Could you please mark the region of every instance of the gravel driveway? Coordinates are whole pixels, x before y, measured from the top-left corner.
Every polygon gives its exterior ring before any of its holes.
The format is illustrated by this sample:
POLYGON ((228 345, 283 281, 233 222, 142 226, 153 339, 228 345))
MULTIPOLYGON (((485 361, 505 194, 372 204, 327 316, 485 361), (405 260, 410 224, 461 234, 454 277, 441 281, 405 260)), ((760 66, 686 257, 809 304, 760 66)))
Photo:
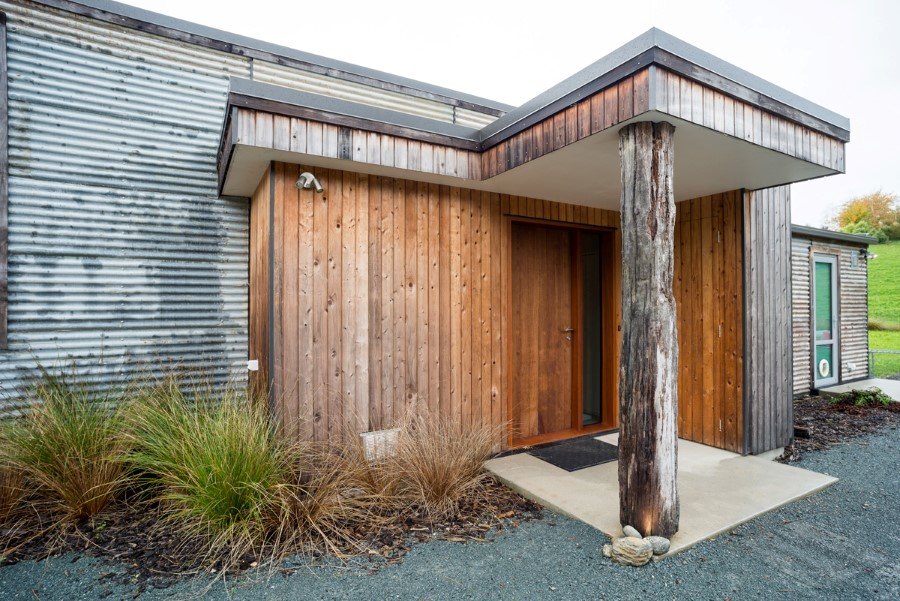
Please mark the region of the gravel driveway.
MULTIPOLYGON (((799 466, 837 476, 840 481, 819 494, 762 517, 667 560, 639 569, 614 566, 599 551, 607 537, 581 523, 553 515, 509 530, 486 544, 435 542, 416 545, 402 562, 371 575, 354 566, 302 569, 289 576, 277 575, 267 582, 243 583, 226 588, 219 582, 209 590, 208 598, 266 599, 729 599, 899 599, 900 591, 900 430, 890 430, 829 450, 805 455, 799 466)), ((0 568, 0 597, 12 599, 60 599, 133 598, 137 589, 111 583, 111 568, 91 560, 63 557, 40 563, 26 562, 0 568)), ((160 599, 197 593, 197 583, 168 589, 144 591, 140 599, 160 599)))

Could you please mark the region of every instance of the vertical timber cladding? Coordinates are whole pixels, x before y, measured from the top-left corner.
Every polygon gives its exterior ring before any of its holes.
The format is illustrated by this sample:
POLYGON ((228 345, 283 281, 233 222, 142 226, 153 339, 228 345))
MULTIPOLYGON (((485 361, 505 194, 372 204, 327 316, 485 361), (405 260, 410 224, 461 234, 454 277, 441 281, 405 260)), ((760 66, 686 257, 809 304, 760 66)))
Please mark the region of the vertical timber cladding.
MULTIPOLYGON (((317 439, 389 427, 409 411, 428 411, 469 424, 505 424, 508 420, 504 310, 511 277, 505 259, 510 253, 509 216, 618 228, 618 212, 337 170, 275 164, 271 197, 266 176, 251 203, 251 350, 264 372, 268 358, 266 289, 273 288, 273 391, 286 428, 298 436, 317 439), (296 189, 294 182, 303 170, 312 171, 326 189, 324 195, 296 189), (268 212, 263 208, 273 198, 273 282, 267 280, 268 212)), ((742 362, 741 193, 736 192, 677 203, 675 284, 681 357, 679 364, 680 436, 710 445, 740 451, 742 446, 742 362)), ((619 298, 620 263, 617 243, 613 253, 615 299, 619 298)), ((617 303, 612 323, 622 319, 617 303)), ((615 368, 606 377, 615 380, 615 368)))
POLYGON ((741 453, 743 447, 743 304, 741 207, 742 195, 739 190, 677 203, 675 231, 675 270, 673 286, 677 307, 679 346, 678 437, 741 453))
POLYGON ((791 441, 793 432, 792 404, 791 325, 791 263, 790 190, 788 185, 743 193, 744 228, 745 344, 745 451, 755 454, 785 446, 791 441))
MULTIPOLYGON (((278 164, 274 166, 273 342, 273 392, 286 430, 304 438, 322 439, 389 427, 408 413, 436 413, 465 425, 502 425, 509 419, 505 386, 504 317, 501 294, 509 277, 503 258, 509 254, 509 215, 617 228, 618 212, 345 171, 278 164), (326 190, 321 194, 295 188, 295 181, 303 170, 312 171, 326 190)), ((264 263, 251 258, 251 284, 259 287, 264 263)), ((252 230, 264 228, 265 212, 251 209, 252 230)), ((251 293, 251 313, 266 306, 251 293)), ((251 329, 263 327, 264 317, 251 315, 251 329)), ((261 344, 251 332, 251 347, 266 348, 261 344)))

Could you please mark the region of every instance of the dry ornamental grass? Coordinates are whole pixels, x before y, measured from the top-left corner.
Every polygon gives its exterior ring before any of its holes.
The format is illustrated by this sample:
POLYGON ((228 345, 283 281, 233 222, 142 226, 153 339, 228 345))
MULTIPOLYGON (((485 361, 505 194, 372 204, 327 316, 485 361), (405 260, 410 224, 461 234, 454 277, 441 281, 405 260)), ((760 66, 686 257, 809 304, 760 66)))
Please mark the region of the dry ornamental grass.
POLYGON ((123 459, 124 441, 121 415, 114 398, 94 395, 87 386, 45 373, 43 379, 30 391, 32 403, 23 417, 7 424, 3 434, 4 459, 8 466, 36 488, 34 492, 64 519, 77 520, 93 516, 103 509, 123 486, 127 478, 123 459))
POLYGON ((39 557, 69 548, 88 548, 102 556, 130 557, 140 549, 140 560, 132 563, 139 572, 193 572, 206 565, 222 575, 255 566, 275 568, 289 555, 325 553, 340 557, 372 553, 394 561, 404 554, 411 538, 438 531, 451 540, 476 540, 511 517, 535 515, 537 508, 495 482, 482 468, 499 439, 500 428, 463 428, 449 420, 415 417, 402 421, 392 452, 370 461, 355 431, 332 443, 302 442, 283 438, 272 423, 266 398, 232 387, 218 387, 172 375, 145 385, 131 387, 122 403, 44 374, 33 411, 2 435, 10 451, 0 458, 0 517, 17 515, 16 507, 29 507, 28 517, 13 527, 1 528, 0 555, 39 557), (23 482, 39 483, 24 502, 19 496, 23 482), (56 522, 69 524, 53 540, 46 534, 56 522), (49 506, 54 517, 44 515, 49 506))

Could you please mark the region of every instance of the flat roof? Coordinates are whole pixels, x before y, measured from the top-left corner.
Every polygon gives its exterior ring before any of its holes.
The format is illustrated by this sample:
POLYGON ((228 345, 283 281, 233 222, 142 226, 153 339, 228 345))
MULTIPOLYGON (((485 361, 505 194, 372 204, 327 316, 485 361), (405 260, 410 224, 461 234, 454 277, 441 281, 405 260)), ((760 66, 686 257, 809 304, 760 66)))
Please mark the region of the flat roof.
POLYGON ((791 224, 792 236, 807 238, 814 238, 830 240, 838 242, 847 242, 867 246, 878 242, 877 238, 863 234, 853 234, 820 228, 791 224))
MULTIPOLYGON (((680 72, 678 62, 669 60, 664 56, 650 51, 657 50, 684 60, 706 72, 753 91, 781 105, 794 109, 833 126, 849 134, 849 119, 788 91, 669 34, 657 28, 652 28, 644 33, 568 78, 484 127, 482 131, 482 139, 487 140, 529 117, 555 105, 568 105, 591 94, 604 85, 591 85, 602 80, 604 75, 615 72, 618 67, 632 63, 638 68, 654 63, 680 72)), ((704 75, 693 71, 689 73, 681 73, 692 79, 699 79, 704 75)), ((727 92, 727 86, 717 85, 727 92)), ((556 112, 560 106, 547 112, 556 112)), ((840 131, 835 131, 836 137, 840 137, 840 131)))
POLYGON ((472 136, 473 141, 489 146, 509 137, 530 125, 612 83, 626 72, 656 64, 717 88, 738 98, 745 99, 786 118, 814 127, 842 141, 849 141, 849 119, 754 75, 656 28, 651 29, 575 74, 518 107, 384 72, 375 70, 204 26, 109 0, 34 0, 36 3, 187 42, 201 44, 226 52, 278 62, 279 57, 298 63, 298 67, 366 84, 468 107, 501 117, 472 136))
POLYGON ((36 4, 75 13, 118 25, 190 43, 204 45, 224 52, 270 60, 279 57, 299 62, 317 72, 366 84, 407 93, 421 92, 422 97, 432 97, 468 108, 483 109, 496 116, 515 108, 507 104, 389 73, 302 51, 296 49, 225 31, 110 0, 32 0, 36 4))
POLYGON ((373 123, 384 124, 434 135, 436 142, 458 147, 475 149, 479 130, 461 125, 387 109, 293 89, 277 85, 232 76, 229 88, 229 105, 234 106, 258 106, 261 100, 267 109, 287 113, 291 112, 289 107, 301 107, 318 111, 328 115, 352 118, 373 123))

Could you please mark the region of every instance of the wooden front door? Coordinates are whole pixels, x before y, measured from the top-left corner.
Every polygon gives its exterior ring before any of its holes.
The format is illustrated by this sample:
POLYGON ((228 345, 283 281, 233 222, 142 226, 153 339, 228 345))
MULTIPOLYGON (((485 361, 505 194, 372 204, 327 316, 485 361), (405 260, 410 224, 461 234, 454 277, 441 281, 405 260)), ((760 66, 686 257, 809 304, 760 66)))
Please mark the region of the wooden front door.
POLYGON ((518 222, 512 222, 511 305, 511 335, 512 353, 511 378, 512 436, 514 444, 540 437, 548 437, 577 427, 573 374, 575 347, 575 320, 573 252, 576 233, 571 229, 518 222))

